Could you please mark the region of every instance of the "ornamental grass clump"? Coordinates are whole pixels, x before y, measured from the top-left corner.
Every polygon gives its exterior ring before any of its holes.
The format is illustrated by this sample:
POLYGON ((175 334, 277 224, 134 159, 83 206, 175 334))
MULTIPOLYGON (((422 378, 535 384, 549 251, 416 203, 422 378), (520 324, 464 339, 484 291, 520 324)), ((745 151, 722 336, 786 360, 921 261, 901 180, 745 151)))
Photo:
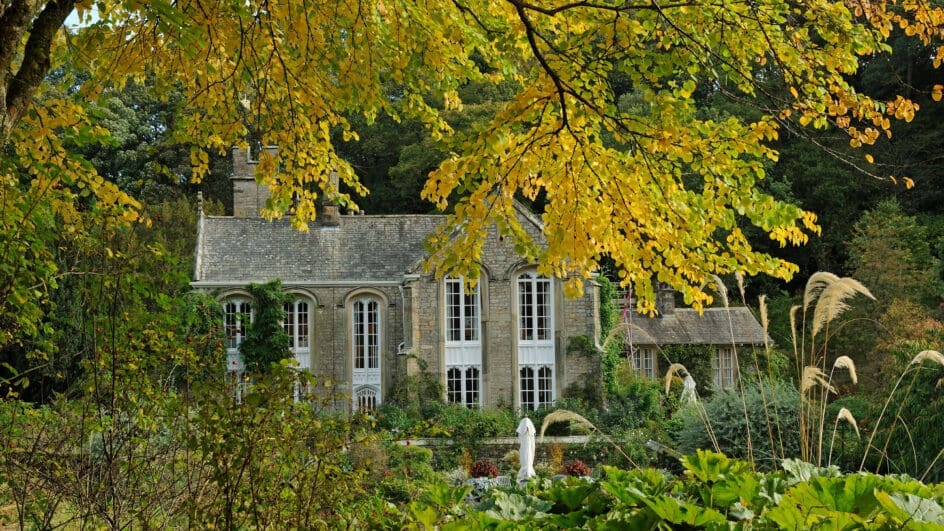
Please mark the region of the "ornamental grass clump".
MULTIPOLYGON (((908 373, 921 366, 924 362, 929 361, 944 367, 944 355, 937 351, 933 350, 923 350, 915 356, 908 364, 896 382, 879 415, 869 439, 860 464, 860 469, 864 469, 867 457, 871 449, 876 434, 890 403, 891 399, 908 373)), ((907 403, 905 399, 911 390, 910 385, 903 398, 902 396, 899 401, 900 405, 894 417, 894 422, 897 422, 901 417, 902 408, 907 403)), ((893 431, 890 430, 884 446, 882 449, 880 461, 878 466, 881 466, 883 460, 885 459, 893 431)), ((934 464, 934 461, 928 467, 929 471, 934 464)), ((940 451, 935 460, 941 456, 940 451)))

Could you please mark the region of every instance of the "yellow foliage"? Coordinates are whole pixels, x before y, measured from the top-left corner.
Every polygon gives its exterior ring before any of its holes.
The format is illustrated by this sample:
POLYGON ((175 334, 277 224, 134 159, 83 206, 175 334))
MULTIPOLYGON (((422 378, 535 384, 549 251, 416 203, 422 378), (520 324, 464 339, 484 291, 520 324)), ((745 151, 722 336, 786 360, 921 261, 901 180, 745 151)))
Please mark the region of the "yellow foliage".
MULTIPOLYGON (((316 215, 319 198, 326 193, 343 207, 356 208, 355 197, 366 193, 350 164, 337 155, 332 138, 355 139, 348 117, 359 114, 371 121, 381 113, 420 121, 452 153, 427 180, 422 196, 449 213, 449 224, 430 239, 430 265, 439 275, 460 272, 473 279, 487 228, 493 225, 544 273, 566 278, 568 295, 580 295, 585 280, 604 256, 614 260, 624 285, 634 285, 642 311, 651 311, 652 282, 666 282, 681 290, 685 299, 699 308, 712 298, 701 290, 712 275, 739 272, 789 278, 797 267, 753 248, 738 228, 748 221, 782 245, 800 245, 819 230, 814 215, 757 191, 767 161, 779 157, 769 144, 779 138, 779 119, 819 128, 834 124, 848 132, 851 146, 869 145, 890 132, 893 120, 911 121, 919 106, 901 95, 885 101, 854 91, 849 81, 863 58, 887 51, 893 26, 926 46, 941 39, 944 10, 931 3, 896 0, 882 2, 762 0, 730 3, 628 4, 616 10, 601 4, 467 1, 419 3, 409 0, 315 2, 287 1, 122 2, 103 0, 95 3, 100 22, 57 44, 54 56, 84 63, 93 76, 81 89, 89 100, 149 73, 159 85, 182 87, 190 105, 179 118, 177 140, 193 144, 190 157, 196 180, 209 172, 209 152, 245 144, 250 132, 264 145, 279 145, 278 159, 262 156, 256 178, 271 189, 270 217, 277 217, 297 198, 292 224, 303 230, 316 215), (715 89, 720 78, 734 91, 755 94, 755 80, 772 75, 772 63, 790 93, 786 101, 755 121, 706 119, 696 112, 695 94, 715 89), (457 140, 443 113, 463 108, 459 90, 471 82, 518 87, 475 136, 457 140), (548 198, 540 237, 525 229, 513 199, 519 194, 532 199, 543 193, 548 198), (638 104, 627 107, 617 100, 610 85, 615 71, 628 81, 638 104), (351 194, 339 192, 328 177, 333 171, 351 194)), ((83 112, 74 104, 48 100, 21 121, 14 144, 19 163, 43 190, 79 191, 97 198, 118 222, 133 222, 137 205, 108 184, 95 180, 56 143, 56 131, 84 125, 83 112)), ((55 205, 68 224, 76 220, 65 196, 55 205)), ((84 15, 92 4, 83 0, 75 6, 84 15)), ((942 99, 940 84, 931 97, 942 99)))

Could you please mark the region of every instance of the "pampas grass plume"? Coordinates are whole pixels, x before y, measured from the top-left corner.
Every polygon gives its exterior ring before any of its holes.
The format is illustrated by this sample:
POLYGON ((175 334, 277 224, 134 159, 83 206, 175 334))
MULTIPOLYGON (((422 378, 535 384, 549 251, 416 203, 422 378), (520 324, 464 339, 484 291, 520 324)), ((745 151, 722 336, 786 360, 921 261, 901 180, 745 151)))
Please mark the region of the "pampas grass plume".
POLYGON ((596 431, 596 427, 588 420, 582 416, 574 412, 567 410, 555 410, 545 417, 540 430, 540 437, 543 438, 547 427, 554 423, 565 422, 574 422, 586 427, 592 431, 596 431))
POLYGON ((819 294, 823 289, 839 279, 839 277, 833 273, 820 271, 815 273, 808 279, 804 293, 803 307, 805 313, 812 302, 819 294))
POLYGON ((676 373, 683 374, 687 374, 688 372, 686 368, 682 364, 678 363, 672 363, 668 369, 665 376, 665 382, 666 394, 670 393, 672 379, 676 373))
POLYGON ((837 419, 844 420, 851 425, 854 429, 858 437, 860 437, 860 433, 857 424, 856 420, 848 409, 843 407, 838 411, 837 419))
POLYGON ((837 392, 835 388, 828 383, 822 370, 814 366, 806 366, 803 371, 803 376, 800 389, 802 395, 818 384, 822 387, 835 394, 837 392))
POLYGON ((944 366, 944 355, 937 351, 931 350, 924 350, 914 357, 909 364, 919 364, 923 362, 928 360, 933 361, 938 364, 944 366))
POLYGON ((834 362, 833 367, 835 369, 842 369, 844 368, 848 370, 850 378, 853 384, 857 384, 857 377, 856 368, 854 363, 852 359, 847 356, 843 355, 838 357, 834 362))
POLYGON ((797 339, 796 317, 798 310, 802 307, 799 305, 795 305, 791 307, 789 314, 790 326, 793 344, 796 345, 797 339))
POLYGON ((833 320, 848 308, 847 300, 857 294, 862 294, 871 299, 876 300, 868 289, 858 281, 848 277, 844 277, 830 284, 822 290, 814 311, 812 333, 813 337, 827 324, 833 320))
POLYGON ((715 287, 719 294, 721 298, 725 308, 729 308, 728 293, 727 288, 720 278, 716 275, 712 275, 715 285, 715 287))

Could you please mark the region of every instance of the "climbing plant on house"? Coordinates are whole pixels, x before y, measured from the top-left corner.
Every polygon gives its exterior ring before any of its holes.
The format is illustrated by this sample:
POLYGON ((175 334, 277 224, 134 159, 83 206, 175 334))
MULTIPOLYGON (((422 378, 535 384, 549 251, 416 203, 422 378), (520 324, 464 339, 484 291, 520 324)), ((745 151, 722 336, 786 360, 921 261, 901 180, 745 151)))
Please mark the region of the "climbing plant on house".
POLYGON ((284 304, 290 301, 290 297, 282 292, 281 280, 277 279, 263 284, 249 284, 248 291, 253 298, 254 316, 245 340, 240 346, 240 353, 247 369, 251 373, 262 373, 269 372, 271 365, 291 356, 290 339, 283 327, 283 321, 285 317, 284 304))

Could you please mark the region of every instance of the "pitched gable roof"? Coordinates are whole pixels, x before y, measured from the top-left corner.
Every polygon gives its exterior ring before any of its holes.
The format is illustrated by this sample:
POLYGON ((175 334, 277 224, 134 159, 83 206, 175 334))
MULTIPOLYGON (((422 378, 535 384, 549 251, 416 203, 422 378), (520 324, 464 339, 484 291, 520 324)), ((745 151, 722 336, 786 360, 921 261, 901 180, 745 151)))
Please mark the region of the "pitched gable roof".
POLYGON ((215 216, 202 217, 198 239, 194 279, 196 284, 264 282, 278 277, 287 283, 296 282, 325 283, 390 281, 399 279, 410 270, 418 258, 425 255, 423 244, 428 235, 445 219, 439 215, 341 216, 339 224, 333 228, 311 223, 308 233, 292 229, 290 220, 267 221, 262 219, 215 216))
MULTIPOLYGON (((290 219, 270 221, 254 217, 202 216, 199 221, 193 286, 243 285, 253 282, 263 282, 278 278, 287 284, 295 283, 316 284, 359 284, 379 282, 400 282, 404 275, 420 273, 420 266, 427 255, 423 242, 447 218, 443 215, 354 215, 340 216, 338 226, 325 226, 317 222, 309 224, 309 232, 302 232, 292 228, 290 219)), ((538 241, 543 241, 541 220, 517 201, 515 207, 521 221, 538 241)), ((498 240, 492 225, 492 236, 498 240)))
POLYGON ((656 345, 689 344, 726 345, 737 344, 755 344, 759 345, 764 343, 764 331, 747 307, 732 307, 730 308, 708 308, 700 315, 695 310, 686 308, 676 308, 672 313, 659 317, 652 318, 637 314, 633 315, 632 326, 632 340, 634 344, 651 344, 656 345))

